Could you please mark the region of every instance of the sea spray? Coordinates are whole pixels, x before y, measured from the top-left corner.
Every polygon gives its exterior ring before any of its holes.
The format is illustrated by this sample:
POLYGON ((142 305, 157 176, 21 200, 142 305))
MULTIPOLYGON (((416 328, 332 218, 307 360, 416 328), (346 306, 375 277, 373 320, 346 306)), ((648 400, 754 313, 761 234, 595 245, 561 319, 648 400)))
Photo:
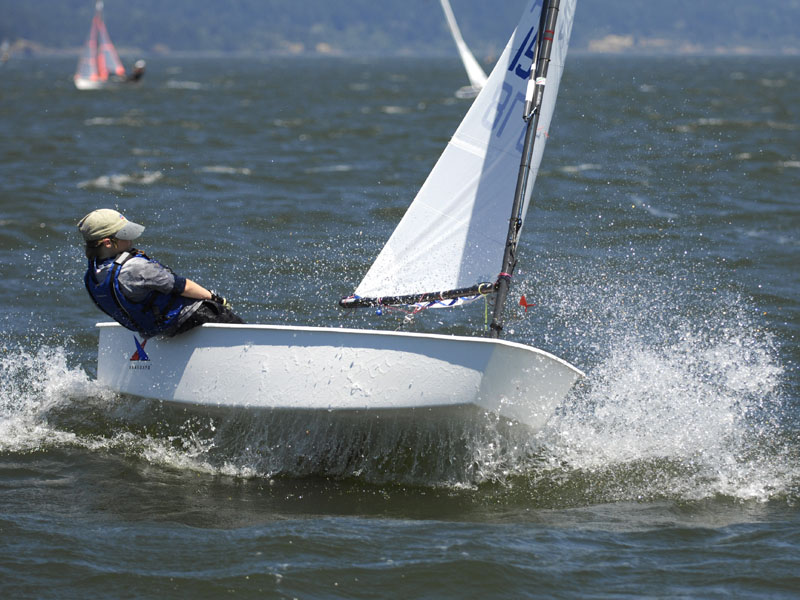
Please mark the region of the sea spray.
POLYGON ((666 335, 653 326, 630 327, 630 321, 608 321, 605 330, 596 323, 591 333, 605 350, 593 355, 595 362, 584 366, 588 373, 544 429, 538 433, 478 411, 465 411, 459 415, 425 410, 406 415, 387 412, 353 413, 253 410, 204 411, 199 408, 116 395, 97 385, 80 367, 72 367, 64 347, 6 350, 1 361, 0 444, 3 451, 36 451, 46 448, 68 447, 115 454, 163 468, 248 479, 324 477, 373 485, 405 485, 456 490, 482 490, 492 502, 525 502, 528 506, 553 508, 645 499, 671 498, 697 500, 721 495, 739 500, 797 499, 797 460, 781 421, 783 372, 770 337, 746 319, 750 311, 734 302, 717 311, 717 320, 689 321, 666 335))
POLYGON ((765 328, 751 302, 732 292, 722 293, 706 282, 697 282, 690 267, 677 278, 662 278, 649 273, 597 268, 593 273, 596 287, 573 285, 543 286, 536 291, 554 319, 528 331, 557 344, 563 343, 568 330, 580 344, 578 363, 588 374, 538 438, 548 465, 537 475, 557 487, 560 500, 564 500, 563 491, 569 490, 568 503, 595 503, 662 498, 693 500, 721 495, 737 499, 762 501, 794 497, 798 478, 797 459, 782 441, 786 436, 783 405, 785 372, 774 337, 765 328))
POLYGON ((51 444, 58 445, 75 441, 75 434, 54 430, 47 422, 47 413, 61 405, 68 404, 71 398, 85 394, 92 385, 84 372, 67 366, 67 356, 64 348, 43 346, 33 352, 4 345, 0 359, 0 451, 34 451, 51 444))

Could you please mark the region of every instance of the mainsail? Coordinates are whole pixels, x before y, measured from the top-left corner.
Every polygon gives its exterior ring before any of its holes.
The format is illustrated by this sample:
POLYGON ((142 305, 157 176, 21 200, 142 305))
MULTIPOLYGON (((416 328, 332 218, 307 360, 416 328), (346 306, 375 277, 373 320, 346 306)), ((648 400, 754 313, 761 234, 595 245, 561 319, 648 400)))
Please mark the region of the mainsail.
POLYGON ((77 70, 74 77, 77 86, 79 81, 93 82, 98 84, 108 81, 110 76, 125 77, 125 69, 111 40, 103 20, 103 1, 97 1, 89 35, 79 60, 77 70))
MULTIPOLYGON (((351 298, 342 299, 341 306, 359 306, 379 304, 414 304, 422 301, 486 293, 493 290, 502 266, 509 227, 509 213, 514 199, 527 123, 521 118, 526 104, 526 91, 539 35, 542 0, 530 0, 519 23, 483 89, 477 97, 404 216, 351 298)), ((538 114, 538 127, 527 174, 527 182, 520 212, 520 227, 528 207, 547 138, 570 36, 576 0, 562 0, 554 32, 546 33, 553 38, 547 81, 538 114)))
POLYGON ((440 0, 448 25, 455 42, 472 88, 477 91, 483 88, 487 80, 487 76, 467 45, 464 41, 449 2, 449 0, 440 0))

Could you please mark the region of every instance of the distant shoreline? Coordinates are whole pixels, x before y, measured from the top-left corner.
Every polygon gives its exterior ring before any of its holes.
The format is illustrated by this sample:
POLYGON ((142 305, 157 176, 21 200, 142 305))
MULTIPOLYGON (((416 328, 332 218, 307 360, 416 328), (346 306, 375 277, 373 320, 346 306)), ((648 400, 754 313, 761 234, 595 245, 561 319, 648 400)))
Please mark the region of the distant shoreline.
MULTIPOLYGON (((613 56, 617 57, 636 56, 701 56, 705 57, 718 56, 744 57, 749 56, 780 57, 800 56, 800 46, 789 46, 779 49, 766 49, 738 45, 708 47, 692 42, 659 38, 637 38, 627 35, 609 35, 589 42, 588 47, 572 47, 569 54, 576 56, 613 56)), ((447 58, 455 55, 448 52, 417 53, 405 51, 390 53, 358 53, 336 49, 326 45, 315 49, 286 48, 252 51, 171 50, 162 46, 150 50, 116 45, 120 56, 188 58, 200 59, 221 58, 308 57, 377 58, 403 57, 436 58, 447 58)), ((30 40, 20 39, 10 43, 9 58, 56 57, 78 57, 83 47, 59 48, 49 47, 30 40)), ((482 60, 483 64, 491 64, 492 60, 482 60)))
MULTIPOLYGON (((281 51, 259 52, 187 51, 152 52, 123 49, 118 49, 120 55, 123 59, 132 57, 151 59, 159 57, 177 59, 245 59, 282 58, 304 58, 379 59, 384 58, 453 59, 458 60, 457 56, 442 53, 420 54, 405 53, 383 54, 331 53, 307 52, 285 52, 281 51)), ((731 48, 721 49, 671 52, 657 51, 623 50, 570 49, 570 56, 597 57, 633 58, 660 57, 664 58, 673 57, 766 57, 785 58, 800 57, 800 50, 769 51, 752 49, 731 48)), ((33 52, 10 53, 10 60, 21 59, 54 58, 78 58, 80 51, 76 49, 47 49, 33 52)), ((493 61, 479 61, 485 65, 491 65, 493 61)))

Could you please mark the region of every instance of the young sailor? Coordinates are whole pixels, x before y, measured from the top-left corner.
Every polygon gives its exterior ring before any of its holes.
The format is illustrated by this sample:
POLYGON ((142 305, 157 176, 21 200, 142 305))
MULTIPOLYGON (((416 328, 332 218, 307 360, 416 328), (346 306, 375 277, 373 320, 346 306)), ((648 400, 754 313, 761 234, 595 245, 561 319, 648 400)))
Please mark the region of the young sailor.
POLYGON ((87 214, 77 225, 85 241, 88 266, 84 279, 87 291, 99 308, 122 325, 145 338, 160 336, 170 337, 205 323, 243 323, 242 319, 232 312, 229 302, 191 280, 175 274, 172 270, 132 247, 132 242, 142 234, 144 227, 126 219, 123 215, 113 209, 98 209, 87 214))
POLYGON ((140 59, 135 62, 134 67, 131 73, 127 76, 126 80, 129 82, 137 82, 143 77, 145 70, 146 65, 145 61, 140 59))

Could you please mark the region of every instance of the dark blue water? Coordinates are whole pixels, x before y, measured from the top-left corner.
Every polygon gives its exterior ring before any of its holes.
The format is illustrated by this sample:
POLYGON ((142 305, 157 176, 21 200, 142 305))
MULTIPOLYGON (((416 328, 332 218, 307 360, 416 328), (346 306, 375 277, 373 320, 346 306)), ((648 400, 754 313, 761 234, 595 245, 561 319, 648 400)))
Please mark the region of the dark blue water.
POLYGON ((336 300, 351 293, 396 224, 468 107, 452 95, 466 81, 458 62, 445 60, 272 59, 248 62, 153 58, 143 86, 118 92, 80 93, 71 86, 72 60, 12 60, 0 70, 0 331, 0 591, 8 598, 163 597, 524 597, 796 597, 800 584, 800 417, 799 190, 800 178, 800 62, 797 58, 630 59, 571 56, 523 240, 509 317, 509 338, 543 348, 572 362, 588 374, 541 433, 423 424, 411 435, 389 426, 359 428, 332 418, 291 418, 260 413, 203 414, 113 394, 94 384, 98 314, 82 287, 83 258, 76 221, 93 207, 114 207, 148 227, 139 246, 186 276, 220 292, 250 322, 369 327, 478 334, 483 326, 483 307, 422 312, 409 324, 396 314, 341 313, 336 300), (521 293, 536 306, 525 312, 515 304, 521 293))

